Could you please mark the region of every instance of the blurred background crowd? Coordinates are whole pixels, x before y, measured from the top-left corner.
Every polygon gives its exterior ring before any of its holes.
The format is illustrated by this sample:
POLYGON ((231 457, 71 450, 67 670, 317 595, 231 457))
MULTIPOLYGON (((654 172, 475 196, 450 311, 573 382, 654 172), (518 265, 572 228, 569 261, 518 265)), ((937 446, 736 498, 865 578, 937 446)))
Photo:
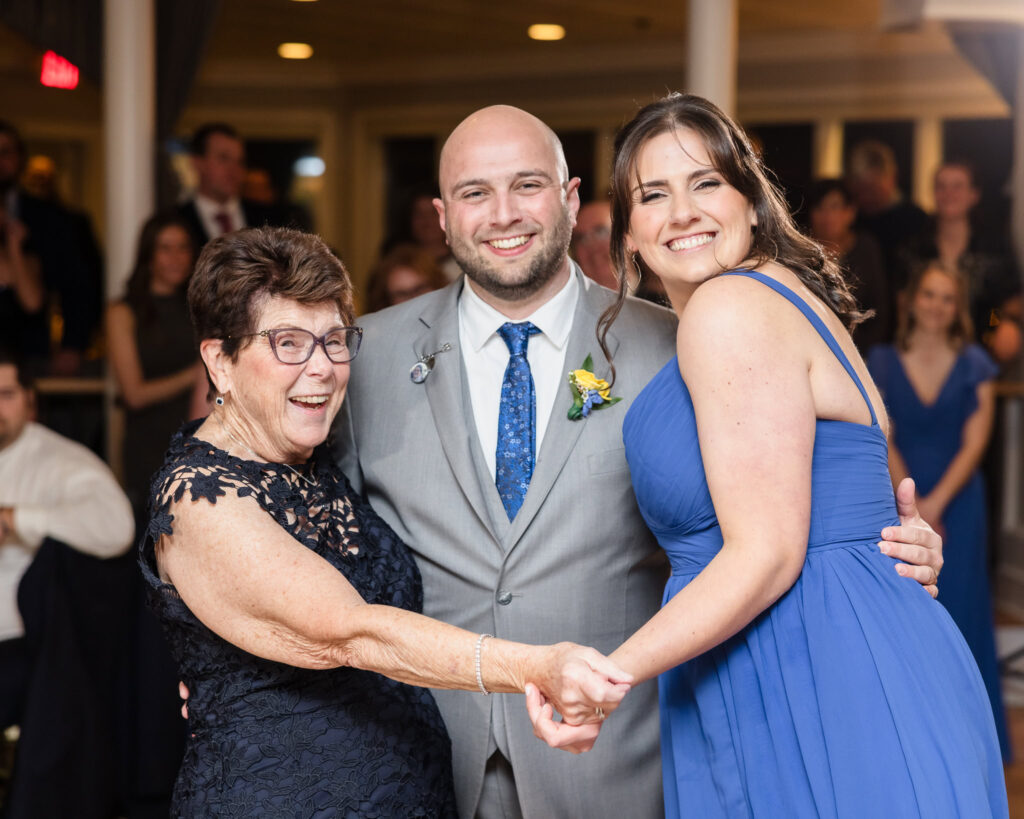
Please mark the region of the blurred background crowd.
MULTIPOLYGON (((470 0, 352 5, 281 0, 151 3, 156 86, 152 200, 128 230, 113 231, 110 141, 103 139, 115 64, 100 51, 119 4, 41 1, 0 3, 0 399, 0 729, 8 728, 0 763, 9 814, 35 817, 70 800, 83 816, 164 815, 183 743, 174 672, 154 621, 144 609, 131 549, 153 471, 182 421, 206 414, 206 381, 192 337, 184 293, 198 254, 211 237, 265 223, 320 232, 350 268, 361 312, 376 311, 447 285, 459 277, 434 208, 436 155, 448 130, 479 104, 519 104, 556 127, 585 202, 572 233, 572 256, 588 277, 617 289, 609 255, 611 211, 606 192, 614 130, 642 103, 687 83, 687 45, 706 23, 708 3, 533 4, 485 12, 470 0), (51 48, 75 62, 76 88, 39 85, 51 48), (565 42, 528 40, 527 25, 559 17, 565 42), (53 686, 64 692, 62 710, 50 713, 35 704, 53 686), (306 44, 309 60, 285 59, 285 47, 306 44), (62 512, 31 517, 39 505, 62 512), (75 492, 90 491, 85 513, 75 492)), ((1024 153, 1023 17, 986 23, 929 19, 930 3, 876 2, 740 2, 718 4, 734 14, 735 113, 754 138, 806 230, 840 259, 863 308, 874 312, 853 336, 884 392, 895 422, 894 463, 924 483, 922 510, 947 539, 942 589, 985 674, 996 710, 1001 710, 1000 661, 1009 714, 1024 708, 1024 521, 1021 514, 1024 410, 1020 233, 1023 194, 1013 182, 1024 153), (957 378, 986 387, 992 399, 963 406, 952 399, 957 378), (948 452, 937 465, 916 453, 948 452), (993 643, 993 604, 1003 634, 993 643)), ((639 269, 628 287, 640 299, 664 300, 657 277, 639 269)))

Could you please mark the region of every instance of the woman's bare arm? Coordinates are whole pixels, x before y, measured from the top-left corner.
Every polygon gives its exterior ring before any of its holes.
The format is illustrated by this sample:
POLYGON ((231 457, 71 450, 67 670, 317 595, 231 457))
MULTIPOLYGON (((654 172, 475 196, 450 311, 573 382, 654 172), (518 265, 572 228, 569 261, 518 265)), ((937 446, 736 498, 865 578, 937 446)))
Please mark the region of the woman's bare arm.
POLYGON ((744 627, 788 590, 801 572, 809 529, 811 468, 815 429, 815 410, 805 354, 801 352, 775 294, 759 285, 731 277, 707 282, 696 291, 682 317, 677 338, 680 367, 692 397, 706 476, 724 539, 723 547, 703 571, 611 656, 639 681, 648 679, 717 645, 744 627))
MULTIPOLYGON (((478 691, 475 660, 478 635, 421 615, 389 606, 367 604, 339 571, 288 535, 252 498, 239 498, 231 491, 212 505, 205 499, 192 500, 189 492, 173 505, 174 534, 162 537, 156 552, 161 573, 175 588, 191 611, 210 629, 229 642, 260 657, 304 668, 322 669, 346 666, 374 671, 409 684, 478 691)), ((578 722, 593 718, 593 702, 601 702, 607 713, 614 709, 628 690, 629 677, 594 650, 567 643, 536 647, 489 637, 481 645, 481 673, 488 692, 520 692, 531 681, 553 699, 565 718, 578 722)))
POLYGON ((135 339, 135 318, 129 306, 123 303, 115 303, 107 309, 106 326, 108 354, 118 388, 126 406, 132 409, 140 409, 169 399, 191 390, 197 379, 197 372, 201 366, 198 362, 171 375, 145 380, 135 339))

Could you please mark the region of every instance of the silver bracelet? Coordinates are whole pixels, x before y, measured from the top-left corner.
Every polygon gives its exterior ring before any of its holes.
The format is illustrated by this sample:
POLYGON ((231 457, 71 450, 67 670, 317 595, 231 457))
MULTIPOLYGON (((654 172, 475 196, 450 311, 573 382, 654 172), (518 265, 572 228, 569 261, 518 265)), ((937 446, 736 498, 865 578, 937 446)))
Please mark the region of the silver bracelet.
POLYGON ((485 688, 482 676, 481 665, 481 652, 483 641, 487 638, 494 636, 486 633, 481 633, 478 637, 475 648, 475 672, 479 690, 484 695, 488 695, 491 693, 485 688))

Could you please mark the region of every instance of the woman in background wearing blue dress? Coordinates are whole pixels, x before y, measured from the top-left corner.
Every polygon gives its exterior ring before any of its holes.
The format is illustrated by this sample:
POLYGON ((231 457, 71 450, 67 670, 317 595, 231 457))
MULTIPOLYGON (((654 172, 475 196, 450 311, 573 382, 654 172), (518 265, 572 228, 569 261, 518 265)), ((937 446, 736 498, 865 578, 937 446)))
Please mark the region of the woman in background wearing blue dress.
POLYGON ((972 342, 973 334, 965 279, 935 262, 912 276, 906 292, 895 344, 876 347, 869 356, 868 366, 885 398, 892 424, 890 435, 890 469, 894 484, 911 475, 917 484, 919 513, 936 529, 942 531, 946 545, 941 601, 961 630, 979 665, 992 705, 1004 759, 1012 757, 999 683, 987 565, 987 533, 984 484, 978 468, 991 434, 995 400, 993 383, 999 369, 980 345, 972 342))
MULTIPOLYGON (((661 610, 611 656, 637 683, 658 675, 666 814, 670 817, 921 817, 1008 816, 1005 783, 991 711, 974 659, 948 614, 880 550, 876 533, 899 519, 888 471, 884 405, 847 331, 861 317, 838 268, 816 243, 800 234, 745 135, 728 117, 703 98, 675 94, 643 108, 617 137, 612 179, 614 217, 612 247, 621 281, 628 263, 658 274, 679 319, 677 354, 635 399, 623 423, 626 450, 638 505, 673 566, 661 610)), ((538 733, 548 732, 549 709, 532 689, 527 696, 538 733)))

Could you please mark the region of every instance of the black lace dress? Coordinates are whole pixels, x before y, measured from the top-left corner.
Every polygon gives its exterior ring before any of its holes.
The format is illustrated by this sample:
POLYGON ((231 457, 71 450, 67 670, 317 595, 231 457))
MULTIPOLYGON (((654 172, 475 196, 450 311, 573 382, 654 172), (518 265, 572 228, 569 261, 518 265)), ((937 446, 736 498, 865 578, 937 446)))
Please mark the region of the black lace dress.
POLYGON ((150 603, 160 617, 189 693, 190 739, 174 793, 174 817, 446 817, 455 815, 449 740, 430 691, 399 683, 374 673, 345 668, 316 672, 261 659, 221 639, 197 620, 172 587, 158 578, 154 554, 154 541, 173 532, 174 517, 192 502, 212 503, 229 493, 254 498, 287 532, 343 573, 366 601, 420 611, 422 600, 420 576, 407 547, 354 491, 321 446, 304 473, 314 484, 299 479, 286 466, 241 460, 192 436, 199 422, 189 423, 172 440, 166 462, 154 478, 148 531, 140 544, 140 564, 150 590, 150 603))

